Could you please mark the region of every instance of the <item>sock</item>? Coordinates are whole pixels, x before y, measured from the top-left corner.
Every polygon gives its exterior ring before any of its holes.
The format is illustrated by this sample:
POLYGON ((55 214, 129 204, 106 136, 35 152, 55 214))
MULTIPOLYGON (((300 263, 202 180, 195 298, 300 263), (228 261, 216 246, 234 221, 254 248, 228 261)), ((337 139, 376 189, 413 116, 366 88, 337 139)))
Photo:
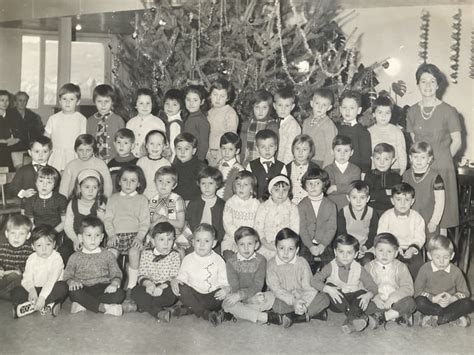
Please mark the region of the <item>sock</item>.
POLYGON ((128 284, 127 288, 130 289, 131 289, 136 286, 138 278, 138 269, 133 269, 129 267, 128 268, 128 284))

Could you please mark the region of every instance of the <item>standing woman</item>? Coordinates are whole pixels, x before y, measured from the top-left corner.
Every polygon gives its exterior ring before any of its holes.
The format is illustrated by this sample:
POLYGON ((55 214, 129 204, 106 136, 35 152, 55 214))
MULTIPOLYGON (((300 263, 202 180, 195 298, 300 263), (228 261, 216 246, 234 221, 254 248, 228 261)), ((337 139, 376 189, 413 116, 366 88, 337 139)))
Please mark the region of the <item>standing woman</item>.
POLYGON ((415 75, 417 84, 422 97, 421 101, 411 107, 407 114, 407 129, 410 133, 414 142, 425 141, 433 147, 434 155, 433 168, 437 170, 443 179, 446 195, 446 200, 444 213, 440 223, 441 233, 446 235, 446 228, 454 227, 459 224, 458 197, 456 176, 453 158, 461 146, 461 127, 458 113, 455 108, 437 98, 436 93, 441 83, 443 83, 444 77, 437 66, 424 63, 418 68, 415 75))

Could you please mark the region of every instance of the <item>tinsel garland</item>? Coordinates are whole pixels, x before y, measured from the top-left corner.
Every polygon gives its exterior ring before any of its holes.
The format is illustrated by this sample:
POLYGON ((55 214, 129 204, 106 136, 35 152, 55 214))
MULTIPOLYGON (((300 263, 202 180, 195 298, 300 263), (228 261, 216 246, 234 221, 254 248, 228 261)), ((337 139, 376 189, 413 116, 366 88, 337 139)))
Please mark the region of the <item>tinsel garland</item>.
POLYGON ((426 10, 424 9, 422 10, 420 31, 419 54, 419 59, 420 63, 426 63, 428 58, 428 43, 429 33, 430 13, 426 10))
POLYGON ((460 48, 461 30, 461 17, 462 13, 460 8, 457 13, 452 17, 453 21, 452 22, 452 29, 451 40, 452 38, 450 49, 451 49, 450 54, 451 54, 450 59, 450 67, 452 71, 450 75, 452 83, 458 83, 459 65, 460 48))

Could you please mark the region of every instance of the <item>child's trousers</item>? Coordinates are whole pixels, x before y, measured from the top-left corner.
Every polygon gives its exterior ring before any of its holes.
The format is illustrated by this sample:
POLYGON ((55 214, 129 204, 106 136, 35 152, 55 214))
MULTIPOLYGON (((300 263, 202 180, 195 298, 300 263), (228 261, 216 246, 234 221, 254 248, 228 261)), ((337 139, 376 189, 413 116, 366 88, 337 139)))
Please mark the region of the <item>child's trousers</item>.
POLYGON ((170 282, 165 283, 169 286, 164 289, 162 294, 159 296, 153 296, 147 293, 145 287, 138 285, 133 288, 131 294, 132 299, 136 302, 138 309, 141 311, 147 312, 153 316, 157 318, 158 312, 162 311, 164 307, 169 307, 176 303, 178 299, 172 292, 170 282))
MULTIPOLYGON (((67 284, 63 281, 57 281, 45 301, 45 305, 52 303, 62 303, 66 300, 68 293, 68 288, 67 284)), ((27 291, 24 287, 20 286, 12 290, 11 295, 12 304, 16 305, 21 304, 27 301, 29 295, 27 291)), ((36 291, 39 297, 42 287, 36 287, 36 291)))
MULTIPOLYGON (((307 308, 307 313, 310 318, 318 314, 324 310, 329 307, 329 298, 326 294, 322 292, 318 292, 311 303, 307 308)), ((272 308, 274 312, 282 314, 290 313, 294 312, 294 305, 289 305, 280 299, 276 299, 272 308)))
POLYGON ((11 273, 4 274, 4 275, 0 280, 0 299, 10 300, 11 298, 11 291, 15 288, 22 285, 21 284, 22 276, 15 272, 11 272, 11 273))
MULTIPOLYGON (((392 304, 391 309, 398 312, 400 316, 409 315, 410 315, 414 313, 416 309, 416 305, 414 297, 408 296, 392 304)), ((385 313, 386 309, 381 309, 377 307, 377 311, 381 313, 385 313)))
POLYGON ((222 305, 222 301, 215 299, 214 295, 218 290, 212 292, 207 294, 200 293, 191 287, 185 284, 179 285, 180 294, 179 298, 183 304, 185 306, 191 309, 194 314, 198 317, 208 320, 208 316, 210 311, 216 311, 220 309, 222 305))
POLYGON ((418 254, 412 256, 412 258, 408 259, 403 258, 401 255, 398 255, 397 259, 401 261, 406 264, 413 279, 414 280, 415 280, 419 270, 424 263, 423 259, 422 252, 421 250, 418 254))
POLYGON ((124 290, 119 288, 113 293, 104 293, 105 289, 110 285, 106 284, 100 283, 102 284, 91 285, 93 286, 85 286, 78 290, 69 292, 69 295, 72 302, 76 302, 80 304, 87 309, 96 313, 99 313, 99 304, 120 304, 125 300, 126 294, 124 290))
POLYGON ((250 321, 256 323, 260 314, 265 311, 272 309, 275 299, 274 293, 268 291, 268 292, 259 293, 251 298, 243 302, 238 302, 233 305, 228 305, 225 300, 222 305, 224 311, 233 314, 236 318, 250 321))
POLYGON ((459 318, 467 315, 474 312, 474 302, 468 298, 464 298, 456 301, 452 303, 446 307, 443 307, 438 304, 434 303, 424 296, 419 296, 415 298, 417 308, 422 314, 427 315, 434 316, 438 316, 438 325, 445 324, 454 321, 459 318))
POLYGON ((357 297, 358 297, 368 292, 365 290, 357 290, 359 291, 348 293, 342 293, 343 297, 341 303, 335 303, 331 298, 329 307, 333 312, 340 313, 344 313, 349 318, 361 318, 364 314, 369 315, 375 313, 377 310, 377 308, 373 302, 370 302, 367 308, 364 312, 359 305, 360 301, 357 297))

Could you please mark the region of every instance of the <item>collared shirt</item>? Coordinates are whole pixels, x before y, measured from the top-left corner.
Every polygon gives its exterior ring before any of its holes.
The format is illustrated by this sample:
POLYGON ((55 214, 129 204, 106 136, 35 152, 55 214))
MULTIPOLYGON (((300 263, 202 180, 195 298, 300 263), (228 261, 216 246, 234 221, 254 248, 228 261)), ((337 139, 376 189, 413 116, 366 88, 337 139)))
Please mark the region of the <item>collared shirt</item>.
POLYGON ((434 261, 431 261, 431 265, 433 272, 442 271, 446 271, 444 272, 450 273, 451 268, 451 264, 447 264, 449 265, 444 269, 441 269, 437 267, 436 266, 433 262, 434 261))
POLYGON ((248 258, 246 258, 239 253, 237 251, 236 255, 237 253, 237 260, 242 261, 249 261, 253 259, 256 259, 257 257, 256 253, 255 252, 248 258))
POLYGON ((275 256, 276 265, 292 264, 296 264, 297 258, 298 256, 295 254, 292 260, 288 262, 285 262, 280 259, 277 253, 275 256))
POLYGON ((84 248, 81 249, 81 251, 85 254, 97 254, 101 252, 101 248, 99 247, 97 247, 97 248, 91 251, 84 248))
POLYGON ((135 191, 129 194, 127 194, 122 191, 120 191, 120 195, 126 197, 124 196, 132 197, 137 195, 138 193, 139 192, 135 191))
POLYGON ((347 162, 343 164, 341 164, 336 161, 334 162, 335 164, 342 173, 344 173, 346 170, 349 164, 349 162, 347 162))
POLYGON ((275 159, 274 157, 270 159, 265 159, 261 157, 260 158, 260 162, 264 168, 267 173, 268 173, 269 169, 271 165, 275 164, 275 159), (269 163, 271 164, 268 164, 269 163))
POLYGON ((228 161, 222 160, 221 161, 218 168, 221 172, 223 176, 223 180, 226 181, 227 178, 230 171, 237 162, 236 158, 235 157, 228 161))
POLYGON ((343 121, 342 120, 341 125, 354 126, 358 123, 356 118, 355 120, 354 118, 354 120, 347 122, 349 121, 343 121))
POLYGON ((46 195, 44 195, 38 194, 39 198, 44 199, 48 199, 52 197, 53 192, 52 191, 46 195))

